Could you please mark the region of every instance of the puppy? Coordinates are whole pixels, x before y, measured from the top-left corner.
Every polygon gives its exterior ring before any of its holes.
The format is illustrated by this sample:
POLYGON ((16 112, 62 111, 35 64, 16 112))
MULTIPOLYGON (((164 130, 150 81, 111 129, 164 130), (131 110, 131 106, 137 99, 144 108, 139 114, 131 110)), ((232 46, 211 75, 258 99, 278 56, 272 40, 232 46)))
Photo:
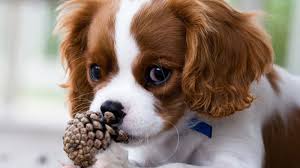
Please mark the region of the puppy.
POLYGON ((130 135, 129 144, 120 148, 115 144, 108 150, 98 155, 98 161, 94 168, 109 167, 154 167, 169 168, 173 167, 188 168, 198 167, 205 168, 225 168, 300 167, 297 153, 300 148, 299 138, 300 118, 300 79, 273 65, 273 51, 269 36, 254 21, 254 14, 240 12, 232 8, 224 0, 70 0, 61 4, 57 30, 62 33, 61 54, 68 68, 69 79, 65 86, 69 91, 69 99, 72 116, 78 112, 89 110, 101 113, 108 110, 123 118, 120 127, 130 135))

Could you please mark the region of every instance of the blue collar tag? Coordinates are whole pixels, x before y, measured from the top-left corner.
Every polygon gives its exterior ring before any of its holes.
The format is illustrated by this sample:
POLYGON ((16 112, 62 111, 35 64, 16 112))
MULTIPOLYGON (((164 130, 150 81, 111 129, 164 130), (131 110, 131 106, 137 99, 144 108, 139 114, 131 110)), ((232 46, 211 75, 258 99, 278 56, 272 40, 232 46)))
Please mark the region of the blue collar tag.
POLYGON ((193 129, 191 130, 197 131, 197 132, 205 135, 210 138, 212 138, 212 126, 204 122, 203 122, 196 118, 191 118, 193 119, 189 120, 188 124, 188 128, 193 129))

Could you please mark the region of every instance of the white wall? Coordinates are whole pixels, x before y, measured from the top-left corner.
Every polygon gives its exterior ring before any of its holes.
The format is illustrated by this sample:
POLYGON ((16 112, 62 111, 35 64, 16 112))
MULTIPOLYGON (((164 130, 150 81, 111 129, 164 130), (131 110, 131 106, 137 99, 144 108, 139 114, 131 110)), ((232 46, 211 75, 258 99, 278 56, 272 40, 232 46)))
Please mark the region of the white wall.
POLYGON ((242 10, 246 11, 261 10, 262 8, 262 1, 260 0, 240 0, 238 3, 239 8, 242 10))
POLYGON ((49 19, 47 11, 49 7, 46 1, 0 1, 0 96, 0 168, 46 168, 61 167, 60 163, 66 160, 62 145, 62 134, 68 118, 64 92, 58 85, 64 82, 65 76, 59 58, 55 60, 48 60, 45 54, 45 49, 47 41, 47 29, 49 25, 49 19))
POLYGON ((295 0, 296 5, 294 9, 293 19, 292 20, 293 25, 291 26, 290 33, 290 40, 288 45, 289 51, 288 56, 288 68, 290 72, 300 75, 300 18, 300 2, 299 0, 295 0))
POLYGON ((1 48, 0 67, 2 74, 0 84, 1 96, 0 117, 0 124, 8 120, 17 123, 14 125, 48 127, 58 130, 64 125, 67 118, 67 111, 64 99, 64 90, 58 86, 64 82, 65 75, 59 57, 55 60, 48 60, 45 54, 45 50, 47 42, 47 27, 50 23, 47 11, 49 7, 45 1, 12 1, 12 3, 0 3, 0 8, 7 12, 1 23, 4 30, 0 31, 0 36, 5 38, 0 40, 5 46, 1 48), (5 121, 1 120, 5 117, 5 121))

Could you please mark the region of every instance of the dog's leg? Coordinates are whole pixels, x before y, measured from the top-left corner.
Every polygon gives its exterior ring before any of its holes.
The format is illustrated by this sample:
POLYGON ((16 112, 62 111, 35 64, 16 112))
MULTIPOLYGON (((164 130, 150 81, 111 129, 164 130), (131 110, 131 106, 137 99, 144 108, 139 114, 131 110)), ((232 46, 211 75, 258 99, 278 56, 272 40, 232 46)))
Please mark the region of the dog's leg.
POLYGON ((108 149, 101 153, 97 154, 96 158, 97 160, 97 162, 90 168, 133 168, 128 159, 128 152, 121 147, 120 146, 119 144, 113 143, 112 143, 108 149))

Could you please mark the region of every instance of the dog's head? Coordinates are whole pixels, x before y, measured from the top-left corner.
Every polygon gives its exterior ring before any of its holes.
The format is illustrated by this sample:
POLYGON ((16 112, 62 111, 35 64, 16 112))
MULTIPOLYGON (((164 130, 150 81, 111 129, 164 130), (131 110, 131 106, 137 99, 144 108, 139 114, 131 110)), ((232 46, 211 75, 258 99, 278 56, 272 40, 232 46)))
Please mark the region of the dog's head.
POLYGON ((154 136, 174 125, 181 118, 185 112, 191 111, 214 117, 221 117, 229 115, 249 107, 254 98, 250 93, 250 85, 272 67, 272 49, 267 34, 253 22, 253 14, 239 12, 233 9, 222 0, 69 0, 61 6, 58 27, 64 34, 61 46, 61 54, 67 64, 69 72, 69 80, 66 86, 70 91, 69 99, 72 114, 86 110, 99 111, 109 110, 124 118, 121 127, 133 137, 141 138, 154 136))

